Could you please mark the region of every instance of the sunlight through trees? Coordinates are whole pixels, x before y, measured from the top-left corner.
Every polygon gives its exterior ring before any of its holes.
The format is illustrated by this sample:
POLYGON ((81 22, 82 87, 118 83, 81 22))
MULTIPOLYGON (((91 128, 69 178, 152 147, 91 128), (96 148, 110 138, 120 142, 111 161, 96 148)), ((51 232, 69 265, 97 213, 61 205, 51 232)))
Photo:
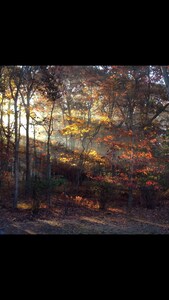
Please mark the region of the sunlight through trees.
POLYGON ((67 195, 66 201, 71 205, 77 197, 94 201, 96 207, 104 209, 109 205, 122 201, 129 207, 140 205, 153 209, 169 188, 168 178, 169 170, 169 108, 169 66, 164 66, 24 66, 0 66, 0 186, 1 192, 0 203, 6 203, 16 209, 22 200, 31 204, 34 211, 38 210, 41 205, 52 206, 52 195, 67 195))

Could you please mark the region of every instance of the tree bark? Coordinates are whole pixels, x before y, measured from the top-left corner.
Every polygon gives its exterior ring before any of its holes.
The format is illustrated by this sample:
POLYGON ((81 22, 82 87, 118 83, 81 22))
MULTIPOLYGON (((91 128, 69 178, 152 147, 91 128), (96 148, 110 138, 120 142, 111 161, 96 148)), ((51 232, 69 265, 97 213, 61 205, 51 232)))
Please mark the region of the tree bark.
POLYGON ((18 110, 17 112, 18 107, 17 102, 18 98, 16 95, 14 103, 15 121, 15 138, 14 155, 14 166, 15 182, 15 186, 13 202, 13 208, 15 209, 17 206, 18 198, 19 180, 19 146, 18 129, 18 110))
POLYGON ((50 147, 51 137, 53 130, 53 114, 55 106, 55 101, 53 101, 51 111, 49 120, 49 124, 47 134, 48 134, 47 145, 47 185, 48 183, 47 192, 47 201, 49 205, 50 208, 51 204, 51 164, 50 151, 50 147))
POLYGON ((26 195, 29 199, 30 191, 30 161, 29 144, 29 134, 30 118, 30 102, 29 95, 27 99, 26 116, 26 195))

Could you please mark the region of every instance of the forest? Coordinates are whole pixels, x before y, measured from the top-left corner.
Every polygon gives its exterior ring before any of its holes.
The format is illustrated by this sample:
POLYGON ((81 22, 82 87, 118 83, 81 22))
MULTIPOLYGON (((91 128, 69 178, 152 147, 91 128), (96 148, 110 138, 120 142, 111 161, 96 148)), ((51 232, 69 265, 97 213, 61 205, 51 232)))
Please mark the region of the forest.
POLYGON ((97 65, 82 66, 42 65, 38 66, 22 65, 7 66, 1 65, 0 70, 0 234, 128 234, 133 233, 150 234, 169 233, 169 117, 169 66, 141 65, 134 66, 122 65, 113 66, 97 65))

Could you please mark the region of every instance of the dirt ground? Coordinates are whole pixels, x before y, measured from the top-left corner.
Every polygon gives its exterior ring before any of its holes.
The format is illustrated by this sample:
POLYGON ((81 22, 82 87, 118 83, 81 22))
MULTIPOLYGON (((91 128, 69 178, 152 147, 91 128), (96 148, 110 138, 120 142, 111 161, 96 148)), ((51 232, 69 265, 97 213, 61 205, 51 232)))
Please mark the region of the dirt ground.
POLYGON ((128 211, 127 207, 123 207, 109 208, 105 211, 100 211, 100 210, 77 205, 68 208, 66 215, 63 203, 61 201, 57 201, 56 205, 49 209, 45 208, 41 208, 37 214, 33 216, 31 209, 20 208, 14 211, 12 209, 1 207, 0 212, 0 236, 5 234, 10 235, 20 234, 24 235, 31 234, 38 234, 77 235, 82 234, 87 235, 98 234, 123 235, 130 234, 128 235, 137 234, 169 234, 169 206, 158 207, 152 210, 144 208, 136 207, 128 211))

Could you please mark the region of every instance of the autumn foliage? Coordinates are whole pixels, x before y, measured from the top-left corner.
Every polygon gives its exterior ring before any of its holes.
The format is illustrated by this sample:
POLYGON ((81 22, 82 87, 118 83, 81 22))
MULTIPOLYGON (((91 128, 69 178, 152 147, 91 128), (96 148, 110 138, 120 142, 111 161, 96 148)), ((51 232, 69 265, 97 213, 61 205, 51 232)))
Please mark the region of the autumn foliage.
POLYGON ((0 186, 4 203, 8 197, 11 202, 14 197, 13 205, 16 209, 19 199, 24 198, 33 203, 34 210, 38 210, 42 201, 45 206, 51 206, 53 195, 65 193, 71 199, 89 198, 96 203, 103 209, 108 205, 122 201, 127 205, 144 205, 150 208, 154 208, 163 193, 169 189, 168 179, 169 171, 169 154, 168 108, 169 82, 168 67, 152 66, 4 66, 0 68, 0 186), (9 186, 12 193, 9 192, 9 186))

